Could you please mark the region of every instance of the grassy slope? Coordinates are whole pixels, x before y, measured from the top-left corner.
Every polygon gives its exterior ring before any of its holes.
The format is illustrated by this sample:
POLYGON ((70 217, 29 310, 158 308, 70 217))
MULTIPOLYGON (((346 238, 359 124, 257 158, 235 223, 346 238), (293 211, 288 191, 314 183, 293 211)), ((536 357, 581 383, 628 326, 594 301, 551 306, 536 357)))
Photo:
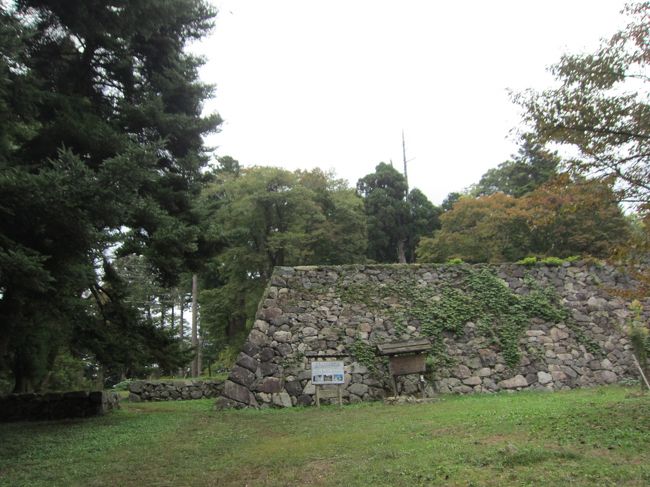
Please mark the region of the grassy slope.
POLYGON ((117 485, 123 486, 230 485, 555 485, 650 485, 650 397, 636 397, 630 389, 614 387, 548 394, 534 393, 448 397, 434 404, 391 406, 368 404, 339 408, 213 412, 211 400, 123 405, 123 409, 109 416, 82 421, 0 424, 0 485, 22 486, 117 485))

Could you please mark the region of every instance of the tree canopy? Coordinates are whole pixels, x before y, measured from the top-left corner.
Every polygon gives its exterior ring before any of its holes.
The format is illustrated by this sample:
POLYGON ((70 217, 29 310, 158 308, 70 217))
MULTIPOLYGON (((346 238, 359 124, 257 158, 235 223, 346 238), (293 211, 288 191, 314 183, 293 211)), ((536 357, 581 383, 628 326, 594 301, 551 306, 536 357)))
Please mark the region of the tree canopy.
POLYGON ((576 255, 591 255, 597 257, 608 257, 627 241, 630 229, 629 225, 617 203, 611 182, 585 179, 572 180, 567 174, 562 174, 529 193, 519 198, 500 193, 474 198, 461 198, 452 208, 441 216, 441 229, 431 237, 423 238, 417 250, 418 260, 422 262, 443 262, 451 258, 460 258, 468 262, 493 262, 516 261, 530 255, 561 257, 576 255))
POLYGON ((220 241, 221 249, 207 264, 203 273, 204 289, 201 294, 204 326, 210 329, 214 340, 231 339, 244 329, 247 320, 253 316, 260 296, 275 266, 360 263, 364 261, 367 242, 365 218, 362 201, 346 184, 319 170, 294 172, 274 167, 254 167, 222 173, 221 178, 206 187, 202 195, 203 205, 210 208, 206 214, 210 238, 220 241))
MULTIPOLYGON (((187 43, 203 36, 211 28, 214 12, 203 0, 137 0, 129 2, 71 2, 55 0, 19 0, 0 7, 0 113, 3 118, 0 141, 0 370, 11 369, 17 391, 36 388, 59 350, 73 345, 77 354, 99 354, 102 349, 129 345, 116 341, 99 344, 97 334, 88 329, 91 322, 129 323, 140 335, 155 333, 149 328, 141 328, 129 312, 117 312, 122 295, 115 277, 109 287, 111 249, 146 255, 163 281, 172 284, 199 248, 197 221, 191 203, 201 180, 200 168, 208 161, 201 136, 216 129, 221 121, 217 115, 202 117, 202 102, 213 91, 197 79, 201 60, 184 52, 187 43)), ((158 346, 151 345, 149 360, 163 360, 158 346)))
POLYGON ((560 157, 556 154, 548 151, 539 143, 532 140, 530 136, 524 136, 517 155, 513 156, 512 160, 505 161, 496 168, 490 169, 483 175, 478 183, 472 187, 471 194, 475 196, 483 196, 501 192, 507 195, 518 197, 530 192, 558 174, 558 168, 560 164, 560 157))
POLYGON ((390 165, 382 162, 376 166, 375 171, 361 178, 357 183, 357 192, 362 196, 368 223, 368 258, 375 262, 385 263, 414 261, 415 249, 421 235, 430 233, 439 226, 438 216, 440 212, 419 189, 414 189, 409 193, 405 177, 390 165))
POLYGON ((631 22, 592 53, 564 55, 550 70, 559 83, 558 87, 539 92, 530 90, 515 95, 514 99, 525 111, 524 119, 529 124, 536 139, 541 144, 554 143, 577 150, 577 156, 570 161, 570 168, 577 174, 607 179, 614 176, 619 199, 647 208, 650 203, 650 79, 647 74, 650 61, 650 5, 647 1, 628 5, 625 10, 631 22))

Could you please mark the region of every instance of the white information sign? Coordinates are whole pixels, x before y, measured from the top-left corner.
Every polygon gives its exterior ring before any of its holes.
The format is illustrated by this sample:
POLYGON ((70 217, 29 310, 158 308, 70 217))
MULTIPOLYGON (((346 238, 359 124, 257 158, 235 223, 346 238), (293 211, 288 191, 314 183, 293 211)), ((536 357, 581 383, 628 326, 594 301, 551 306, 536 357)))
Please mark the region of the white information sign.
POLYGON ((339 384, 344 384, 344 361, 313 361, 311 365, 312 384, 316 385, 339 384))

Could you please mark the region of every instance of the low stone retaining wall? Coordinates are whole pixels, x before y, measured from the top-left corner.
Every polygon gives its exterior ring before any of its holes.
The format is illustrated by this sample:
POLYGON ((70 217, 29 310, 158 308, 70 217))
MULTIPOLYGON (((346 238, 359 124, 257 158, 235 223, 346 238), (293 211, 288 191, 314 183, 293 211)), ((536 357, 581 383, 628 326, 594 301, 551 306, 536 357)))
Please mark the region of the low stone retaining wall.
POLYGON ((73 392, 37 394, 16 394, 0 397, 0 422, 32 420, 54 420, 70 418, 79 418, 103 415, 115 408, 119 408, 119 396, 113 392, 91 391, 77 391, 73 392))
POLYGON ((135 402, 148 401, 188 400, 218 397, 222 393, 223 381, 185 380, 178 380, 176 381, 134 381, 129 386, 129 401, 135 402))

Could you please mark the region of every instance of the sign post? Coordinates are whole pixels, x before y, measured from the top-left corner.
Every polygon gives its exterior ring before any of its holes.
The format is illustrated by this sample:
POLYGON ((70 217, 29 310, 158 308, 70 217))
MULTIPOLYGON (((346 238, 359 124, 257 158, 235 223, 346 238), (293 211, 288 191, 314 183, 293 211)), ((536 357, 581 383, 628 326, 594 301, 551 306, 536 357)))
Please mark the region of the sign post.
POLYGON ((341 385, 344 384, 345 377, 344 372, 344 361, 312 361, 311 366, 311 375, 312 383, 315 387, 316 405, 320 407, 321 388, 328 385, 337 385, 337 394, 339 406, 342 406, 342 394, 341 385))

